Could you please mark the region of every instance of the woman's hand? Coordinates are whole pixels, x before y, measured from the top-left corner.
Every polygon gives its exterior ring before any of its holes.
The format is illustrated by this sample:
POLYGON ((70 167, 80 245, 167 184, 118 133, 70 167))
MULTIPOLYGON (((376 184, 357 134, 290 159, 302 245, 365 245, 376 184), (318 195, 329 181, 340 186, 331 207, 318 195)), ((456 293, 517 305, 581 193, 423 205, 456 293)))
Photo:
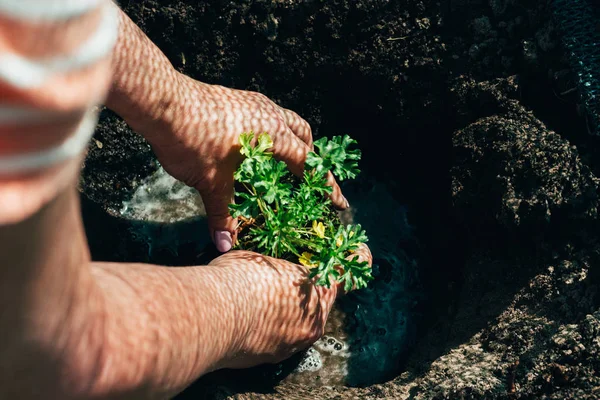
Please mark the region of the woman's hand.
MULTIPOLYGON (((311 128, 307 122, 294 112, 280 107, 260 93, 231 89, 220 86, 204 84, 180 74, 179 97, 165 113, 172 113, 168 120, 173 121, 166 131, 145 134, 164 169, 176 178, 197 189, 203 198, 207 213, 210 232, 219 250, 223 252, 228 251, 235 242, 236 222, 229 214, 228 205, 233 202, 234 182, 233 175, 242 158, 238 141, 242 132, 269 133, 274 141, 273 153, 276 158, 287 163, 289 169, 298 176, 302 176, 306 155, 313 147, 311 128)), ((331 173, 328 181, 333 188, 332 201, 340 209, 347 208, 347 203, 331 173)))
MULTIPOLYGON (((211 236, 220 251, 228 251, 235 242, 236 222, 229 216, 228 205, 233 201, 233 175, 241 158, 239 151, 238 138, 241 133, 252 131, 257 134, 267 132, 273 139, 275 157, 287 163, 290 170, 297 175, 301 175, 306 154, 312 149, 312 135, 310 125, 295 113, 280 107, 262 94, 201 83, 177 72, 166 57, 124 13, 118 10, 120 17, 120 31, 113 62, 114 78, 106 105, 122 117, 136 131, 141 134, 149 141, 164 169, 176 178, 197 189, 201 194, 205 204, 211 236)), ((334 179, 330 173, 329 184, 333 187, 332 200, 334 205, 342 209, 347 208, 347 203, 334 179)))
MULTIPOLYGON (((248 289, 248 297, 252 304, 248 333, 242 339, 236 352, 228 359, 222 361, 221 367, 232 368, 245 368, 265 363, 274 363, 279 362, 308 347, 323 335, 326 321, 337 295, 343 292, 343 286, 333 284, 330 289, 322 286, 316 286, 307 279, 309 271, 304 267, 285 261, 245 251, 232 251, 213 260, 209 265, 240 270, 252 284, 248 289)), ((370 251, 366 245, 362 245, 353 257, 357 255, 363 261, 367 261, 371 266, 372 258, 370 251)))

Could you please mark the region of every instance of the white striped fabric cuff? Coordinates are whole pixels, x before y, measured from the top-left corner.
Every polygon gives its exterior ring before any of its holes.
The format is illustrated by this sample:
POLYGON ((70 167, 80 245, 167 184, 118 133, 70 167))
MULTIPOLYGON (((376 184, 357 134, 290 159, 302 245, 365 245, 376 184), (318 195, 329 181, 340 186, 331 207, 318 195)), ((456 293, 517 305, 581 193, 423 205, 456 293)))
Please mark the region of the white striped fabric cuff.
POLYGON ((53 166, 73 158, 81 154, 86 148, 94 132, 98 119, 97 111, 89 111, 83 119, 74 134, 58 146, 40 151, 6 156, 0 156, 0 175, 30 172, 53 166))
POLYGON ((58 22, 80 16, 91 11, 100 5, 104 0, 0 0, 0 14, 16 19, 27 21, 41 21, 58 22))
MULTIPOLYGON (((102 19, 96 31, 71 55, 47 59, 31 60, 15 54, 9 53, 0 54, 0 80, 4 81, 13 86, 23 89, 32 89, 41 86, 54 76, 71 72, 93 64, 109 54, 112 50, 118 38, 118 9, 107 2, 104 7, 102 19)), ((0 0, 0 4, 8 1, 0 0)))
POLYGON ((27 125, 43 123, 49 123, 55 121, 60 115, 57 116, 57 112, 36 108, 5 105, 0 104, 0 125, 13 125, 17 126, 22 125, 27 125))

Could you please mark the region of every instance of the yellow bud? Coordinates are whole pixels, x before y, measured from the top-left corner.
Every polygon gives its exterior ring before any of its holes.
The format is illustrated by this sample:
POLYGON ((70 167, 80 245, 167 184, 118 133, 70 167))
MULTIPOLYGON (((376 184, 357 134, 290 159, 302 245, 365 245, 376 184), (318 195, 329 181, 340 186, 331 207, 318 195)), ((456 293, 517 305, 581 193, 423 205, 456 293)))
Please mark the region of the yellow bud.
POLYGON ((321 222, 317 222, 315 219, 312 226, 313 230, 319 238, 325 238, 325 227, 323 223, 321 222))
POLYGON ((312 260, 313 254, 308 252, 303 252, 299 258, 299 262, 303 265, 310 268, 314 267, 318 265, 313 261, 312 260))

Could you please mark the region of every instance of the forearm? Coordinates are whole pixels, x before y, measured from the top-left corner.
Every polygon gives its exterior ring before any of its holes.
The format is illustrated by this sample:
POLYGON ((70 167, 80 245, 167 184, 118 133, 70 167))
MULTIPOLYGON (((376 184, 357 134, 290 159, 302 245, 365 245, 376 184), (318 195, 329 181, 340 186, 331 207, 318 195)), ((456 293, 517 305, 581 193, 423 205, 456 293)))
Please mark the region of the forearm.
POLYGON ((66 398, 84 396, 95 396, 101 398, 164 398, 178 392, 204 373, 226 366, 239 349, 241 340, 247 336, 254 302, 247 298, 251 284, 248 277, 237 268, 218 268, 211 266, 180 268, 170 268, 139 264, 90 263, 79 213, 78 197, 73 184, 30 218, 17 224, 0 227, 0 241, 4 249, 0 254, 0 398, 36 398, 41 391, 51 397, 66 398))
MULTIPOLYGON (((86 390, 85 376, 90 375, 94 368, 89 362, 98 356, 99 342, 96 330, 89 329, 90 317, 89 301, 96 302, 90 289, 93 285, 91 274, 83 266, 90 262, 78 206, 78 195, 74 187, 76 164, 68 166, 71 170, 68 187, 61 189, 59 193, 26 219, 10 224, 0 226, 0 398, 20 398, 33 390, 50 393, 55 393, 66 388, 76 392, 86 390), (85 346, 89 355, 88 364, 80 363, 78 358, 81 346, 85 346)), ((2 181, 2 192, 7 190, 7 183, 2 181)))
POLYGON ((93 265, 93 273, 105 298, 104 343, 104 365, 96 383, 95 393, 101 395, 119 394, 128 399, 143 398, 166 398, 182 390, 200 376, 210 371, 226 367, 240 349, 242 340, 248 335, 253 306, 247 294, 250 283, 237 268, 218 268, 211 266, 176 268, 164 268, 142 264, 118 264, 98 263, 93 265))
MULTIPOLYGON (((91 265, 82 226, 75 184, 79 159, 28 174, 0 175, 0 398, 63 398, 88 395, 134 397, 158 397, 181 389, 203 373, 221 366, 236 351, 237 343, 247 325, 243 317, 252 303, 244 300, 244 289, 251 286, 235 269, 217 272, 214 268, 168 269, 145 265, 91 265)), ((162 53, 122 14, 120 39, 114 64, 117 72, 108 104, 127 119, 137 131, 146 122, 164 117, 169 94, 175 95, 177 89, 167 87, 175 82, 174 71, 162 53)), ((14 98, 26 99, 33 112, 58 118, 59 122, 54 128, 46 119, 30 132, 32 147, 22 147, 29 121, 24 121, 12 131, 0 130, 1 150, 22 151, 44 149, 69 137, 86 109, 96 98, 100 99, 109 78, 108 59, 103 59, 92 68, 76 69, 49 82, 42 90, 35 88, 24 92, 15 85, 14 98), (51 140, 46 136, 51 126, 56 133, 51 140), (91 90, 84 82, 94 83, 91 90), (94 80, 94 72, 103 76, 94 80)), ((44 38, 60 43, 60 28, 71 27, 71 22, 47 26, 44 38)), ((79 37, 76 31, 70 31, 72 37, 79 37)), ((94 15, 104 15, 99 8, 94 15)))
POLYGON ((164 54, 122 10, 118 9, 120 21, 119 26, 119 34, 113 57, 113 64, 114 74, 112 84, 105 105, 118 114, 137 132, 147 137, 155 132, 160 132, 162 123, 166 128, 174 117, 173 113, 177 111, 174 104, 179 95, 179 74, 164 54))

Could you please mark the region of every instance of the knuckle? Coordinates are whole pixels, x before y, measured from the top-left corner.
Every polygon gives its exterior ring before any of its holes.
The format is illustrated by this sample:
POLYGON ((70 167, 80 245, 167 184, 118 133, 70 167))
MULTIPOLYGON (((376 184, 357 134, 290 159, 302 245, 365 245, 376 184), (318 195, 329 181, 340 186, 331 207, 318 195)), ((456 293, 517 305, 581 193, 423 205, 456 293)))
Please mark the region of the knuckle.
POLYGON ((273 130, 279 134, 285 134, 287 130, 287 125, 284 121, 284 120, 278 117, 276 117, 273 122, 273 130))
POLYGON ((308 138, 312 140, 312 130, 310 124, 304 120, 302 120, 302 126, 304 130, 305 134, 308 138))
POLYGON ((265 95, 259 92, 254 91, 250 91, 246 93, 248 93, 250 98, 256 102, 260 103, 264 105, 270 105, 274 104, 272 100, 270 99, 265 95))

